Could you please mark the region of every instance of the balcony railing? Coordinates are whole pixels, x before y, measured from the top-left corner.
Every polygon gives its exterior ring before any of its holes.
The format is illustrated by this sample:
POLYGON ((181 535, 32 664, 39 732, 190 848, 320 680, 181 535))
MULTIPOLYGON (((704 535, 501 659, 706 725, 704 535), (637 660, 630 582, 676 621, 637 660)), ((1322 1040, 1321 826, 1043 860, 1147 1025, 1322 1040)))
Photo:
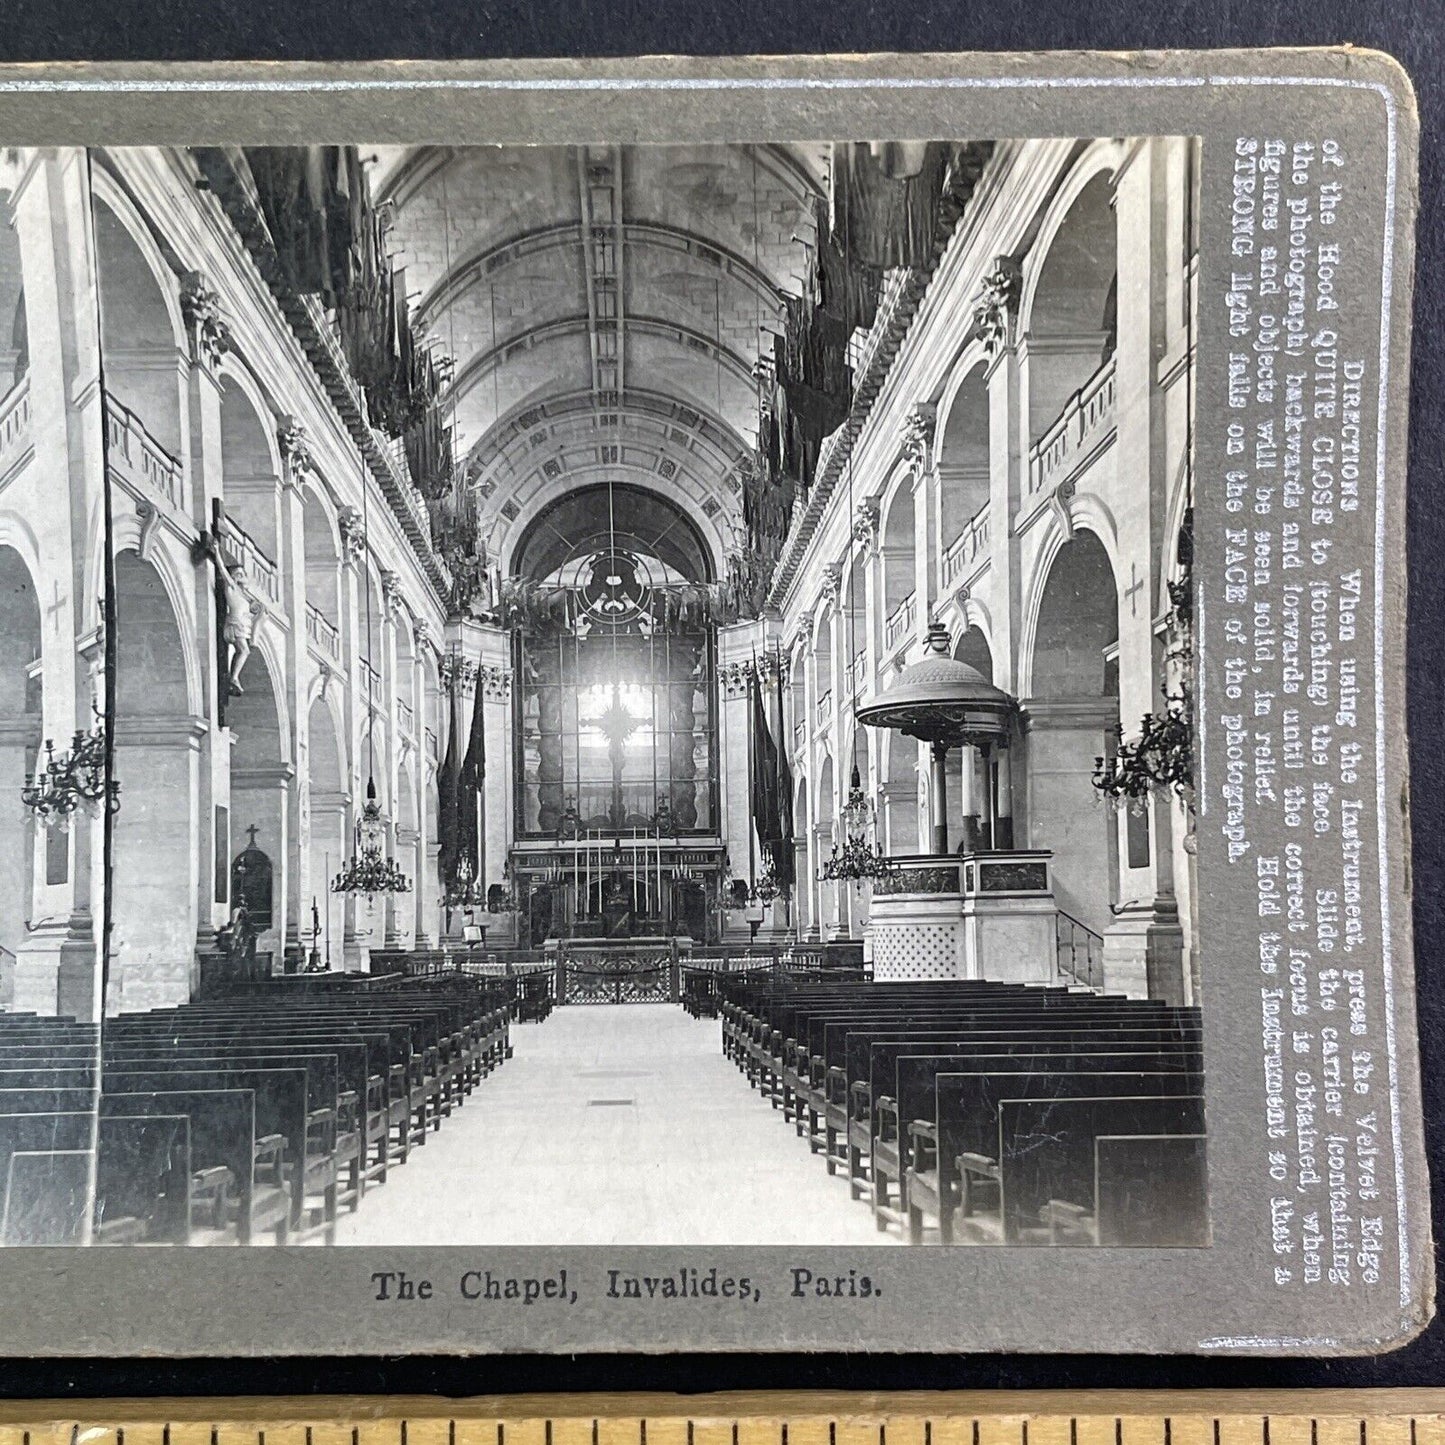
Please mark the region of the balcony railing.
POLYGON ((109 465, 137 490, 159 493, 174 508, 184 507, 182 467, 179 461, 168 453, 146 430, 140 418, 107 392, 106 408, 108 426, 107 447, 109 465))
POLYGON ((831 717, 833 708, 833 695, 831 687, 819 697, 816 710, 818 720, 820 724, 826 723, 831 717))
POLYGON ((359 673, 364 693, 367 699, 371 704, 379 706, 381 694, 381 681, 379 671, 367 660, 363 657, 359 660, 359 673))
POLYGON ((885 627, 885 646, 891 651, 901 642, 907 640, 911 635, 916 621, 915 595, 911 594, 902 601, 888 618, 885 627))
POLYGON ((868 656, 866 650, 859 652, 848 666, 846 674, 849 695, 857 697, 866 687, 868 674, 868 656))
POLYGON ((399 697, 396 700, 396 708, 398 723, 402 731, 408 734, 414 733, 414 711, 411 703, 399 697))
POLYGON ((1085 385, 1069 399, 1058 419, 1029 452, 1029 486, 1031 495, 1051 491, 1080 465, 1114 429, 1116 417, 1115 358, 1112 354, 1085 385))
POLYGON ((30 394, 29 379, 26 375, 0 403, 0 465, 6 464, 11 455, 21 449, 30 434, 30 394))
POLYGON ((280 596, 280 583, 278 565, 265 555, 250 536, 229 515, 226 519, 226 528, 221 537, 222 550, 229 562, 240 562, 248 580, 262 597, 279 606, 280 596))
POLYGON ((794 729, 794 740, 795 748, 800 748, 805 744, 807 736, 807 724, 805 718, 800 718, 795 722, 794 729))
POLYGON ((327 619, 314 604, 308 604, 306 614, 306 628, 308 637, 318 652, 334 661, 340 661, 340 640, 338 628, 327 619))
POLYGON ((946 549, 943 558, 943 581, 945 589, 951 588, 988 557, 990 542, 989 511, 986 504, 966 525, 961 533, 946 549))

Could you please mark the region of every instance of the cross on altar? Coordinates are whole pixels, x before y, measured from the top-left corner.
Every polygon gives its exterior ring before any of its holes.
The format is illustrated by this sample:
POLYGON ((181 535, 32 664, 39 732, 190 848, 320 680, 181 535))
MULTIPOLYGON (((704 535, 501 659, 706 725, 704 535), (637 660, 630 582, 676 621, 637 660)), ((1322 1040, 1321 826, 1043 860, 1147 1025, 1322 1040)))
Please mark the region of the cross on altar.
POLYGON ((1144 581, 1137 576, 1137 564, 1131 560, 1131 585, 1125 589, 1125 596, 1129 599, 1131 608, 1131 616, 1137 615, 1136 594, 1144 588, 1144 581))

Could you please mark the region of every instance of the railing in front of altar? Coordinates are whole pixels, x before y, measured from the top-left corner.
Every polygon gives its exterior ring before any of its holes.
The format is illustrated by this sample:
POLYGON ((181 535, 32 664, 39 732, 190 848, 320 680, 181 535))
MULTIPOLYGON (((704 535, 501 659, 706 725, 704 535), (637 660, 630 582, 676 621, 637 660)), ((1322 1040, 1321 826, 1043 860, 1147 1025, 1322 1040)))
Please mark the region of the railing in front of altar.
POLYGON ((650 943, 633 941, 588 944, 568 940, 558 943, 556 971, 559 1001, 568 1004, 614 1004, 680 1001, 680 949, 676 940, 650 943))
POLYGON ((868 977, 868 966, 863 962, 861 942, 846 941, 824 944, 792 943, 779 947, 706 948, 694 950, 682 966, 681 991, 683 1008, 694 1017, 716 1017, 727 986, 738 984, 783 984, 868 977))

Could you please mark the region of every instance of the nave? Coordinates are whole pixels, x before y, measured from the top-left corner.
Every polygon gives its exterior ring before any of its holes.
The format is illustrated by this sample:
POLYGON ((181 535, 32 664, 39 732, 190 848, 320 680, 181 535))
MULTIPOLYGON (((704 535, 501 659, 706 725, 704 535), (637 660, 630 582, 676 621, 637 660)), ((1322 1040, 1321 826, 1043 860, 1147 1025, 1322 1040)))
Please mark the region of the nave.
POLYGON ((900 1242, 900 1234, 877 1232, 870 1213, 851 1201, 845 1181, 829 1177, 722 1054, 717 1019, 694 1019, 672 1004, 559 1008, 543 1023, 512 1026, 513 1057, 476 1099, 467 1102, 360 1211, 340 1217, 337 1244, 555 1245, 559 1244, 692 1245, 887 1244, 900 1242))

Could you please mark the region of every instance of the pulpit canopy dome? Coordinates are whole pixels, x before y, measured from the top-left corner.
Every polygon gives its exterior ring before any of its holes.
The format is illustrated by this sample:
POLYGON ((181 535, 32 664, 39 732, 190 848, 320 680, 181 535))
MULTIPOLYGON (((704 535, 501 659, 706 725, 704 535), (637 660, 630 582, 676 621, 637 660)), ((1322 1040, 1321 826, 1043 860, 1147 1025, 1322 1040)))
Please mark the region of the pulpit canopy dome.
POLYGON ((899 672, 893 683, 867 701, 858 710, 858 719, 867 725, 894 729, 923 741, 948 745, 989 743, 1007 737, 1017 701, 992 683, 976 668, 949 655, 950 639, 947 629, 935 622, 927 634, 928 655, 899 672))

